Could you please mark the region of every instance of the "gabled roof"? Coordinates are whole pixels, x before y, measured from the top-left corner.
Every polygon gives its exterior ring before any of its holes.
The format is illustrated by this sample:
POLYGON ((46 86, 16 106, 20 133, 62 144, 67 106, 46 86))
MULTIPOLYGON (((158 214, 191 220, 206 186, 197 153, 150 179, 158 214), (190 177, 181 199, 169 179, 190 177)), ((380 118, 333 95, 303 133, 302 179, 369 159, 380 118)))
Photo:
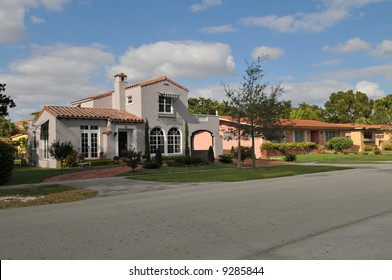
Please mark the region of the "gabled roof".
POLYGON ((92 108, 78 107, 56 106, 44 106, 44 107, 40 114, 41 115, 43 111, 46 111, 53 116, 57 118, 83 119, 100 119, 109 120, 115 122, 143 122, 143 119, 137 116, 121 110, 104 108, 92 108))
POLYGON ((162 76, 154 79, 139 83, 125 87, 127 88, 125 89, 137 87, 142 87, 154 84, 160 82, 165 81, 169 82, 186 91, 189 92, 189 89, 185 87, 171 79, 166 76, 162 76))

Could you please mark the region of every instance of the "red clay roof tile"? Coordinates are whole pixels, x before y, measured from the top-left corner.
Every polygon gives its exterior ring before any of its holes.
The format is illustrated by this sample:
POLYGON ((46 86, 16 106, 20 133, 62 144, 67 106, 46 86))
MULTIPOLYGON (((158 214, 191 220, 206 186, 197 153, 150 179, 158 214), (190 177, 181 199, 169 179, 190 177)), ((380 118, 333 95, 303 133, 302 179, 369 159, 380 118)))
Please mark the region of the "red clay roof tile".
POLYGON ((124 111, 114 109, 102 108, 90 108, 78 107, 56 106, 44 106, 43 111, 46 111, 56 118, 75 118, 80 119, 78 118, 89 119, 106 119, 110 120, 114 122, 143 122, 143 119, 137 116, 124 111))

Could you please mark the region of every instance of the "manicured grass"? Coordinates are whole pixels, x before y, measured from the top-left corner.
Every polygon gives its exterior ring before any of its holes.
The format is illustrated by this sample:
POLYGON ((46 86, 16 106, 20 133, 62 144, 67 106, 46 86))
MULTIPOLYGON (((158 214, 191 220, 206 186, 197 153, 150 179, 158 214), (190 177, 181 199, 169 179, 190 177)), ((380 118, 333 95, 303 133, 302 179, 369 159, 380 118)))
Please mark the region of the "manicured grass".
POLYGON ((392 152, 388 151, 383 151, 381 155, 376 155, 372 152, 365 154, 361 152, 357 153, 339 154, 330 153, 320 154, 313 154, 297 155, 297 161, 295 162, 302 163, 314 162, 317 163, 352 164, 359 164, 364 163, 377 162, 382 163, 386 161, 392 161, 392 152))
POLYGON ((271 178, 287 176, 292 176, 302 174, 340 170, 347 169, 343 167, 319 166, 306 166, 292 165, 270 166, 259 166, 255 169, 248 167, 244 167, 239 169, 232 165, 216 164, 201 166, 196 170, 193 168, 180 167, 174 168, 162 167, 157 173, 156 170, 138 170, 126 177, 130 179, 167 182, 210 182, 223 181, 230 182, 250 180, 271 178), (220 165, 225 167, 221 167, 215 168, 220 165))
POLYGON ((52 185, 47 185, 32 187, 25 188, 3 189, 0 188, 0 209, 8 208, 21 207, 49 204, 67 202, 82 200, 96 196, 98 192, 91 190, 74 188, 56 184, 52 185))
MULTIPOLYGON (((63 170, 59 169, 47 168, 25 167, 20 167, 22 166, 15 165, 11 179, 4 185, 12 185, 27 184, 38 183, 47 178, 59 175, 84 171, 87 169, 75 168, 66 168, 63 170)), ((87 170, 93 169, 97 169, 115 167, 121 166, 117 164, 115 165, 111 165, 92 167, 87 170)))

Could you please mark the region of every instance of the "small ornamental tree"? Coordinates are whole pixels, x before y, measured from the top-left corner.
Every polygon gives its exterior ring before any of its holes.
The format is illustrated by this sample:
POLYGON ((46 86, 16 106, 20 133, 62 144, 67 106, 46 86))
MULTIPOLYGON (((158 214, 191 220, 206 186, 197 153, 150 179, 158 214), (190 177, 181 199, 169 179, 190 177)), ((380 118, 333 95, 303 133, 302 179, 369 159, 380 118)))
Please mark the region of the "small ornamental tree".
POLYGON ((15 151, 13 146, 4 142, 0 141, 0 185, 4 184, 5 183, 9 180, 12 175, 12 173, 14 165, 14 151, 15 151))
POLYGON ((208 153, 207 157, 209 162, 213 163, 215 160, 214 152, 212 146, 209 146, 208 153))
POLYGON ((68 141, 62 142, 58 140, 54 140, 48 150, 51 157, 55 158, 56 160, 60 162, 61 168, 63 171, 64 164, 63 164, 65 159, 68 156, 73 152, 73 147, 72 143, 68 141))
POLYGON ((185 122, 185 156, 190 156, 189 139, 189 131, 188 124, 189 123, 185 122))
POLYGON ((163 160, 161 150, 159 146, 158 148, 155 155, 155 159, 156 163, 160 164, 158 165, 161 166, 162 166, 163 162, 163 160))
POLYGON ((145 149, 144 156, 148 162, 151 158, 150 151, 149 128, 149 124, 148 119, 146 119, 145 124, 145 149))
POLYGON ((335 137, 331 139, 324 145, 329 146, 334 150, 339 152, 343 152, 345 150, 350 148, 353 144, 353 143, 352 139, 345 137, 335 137))
POLYGON ((127 160, 127 165, 131 167, 133 172, 141 163, 142 162, 141 157, 142 159, 142 153, 137 151, 134 149, 132 150, 128 150, 126 153, 127 160))

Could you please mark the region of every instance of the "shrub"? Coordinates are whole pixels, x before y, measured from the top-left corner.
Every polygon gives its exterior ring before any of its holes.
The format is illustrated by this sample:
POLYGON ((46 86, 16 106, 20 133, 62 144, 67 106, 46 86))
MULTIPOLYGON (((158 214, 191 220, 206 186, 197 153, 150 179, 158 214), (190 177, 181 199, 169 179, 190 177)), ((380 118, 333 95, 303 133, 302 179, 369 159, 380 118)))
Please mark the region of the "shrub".
POLYGON ((327 142, 326 147, 327 145, 329 146, 336 151, 341 152, 346 149, 350 148, 353 144, 353 142, 350 138, 344 137, 334 137, 327 142))
POLYGON ((382 155, 382 154, 381 150, 377 149, 374 150, 374 155, 382 155))
POLYGON ((128 150, 127 152, 126 150, 127 164, 130 168, 131 166, 133 173, 137 166, 141 164, 141 152, 139 152, 135 150, 128 150))
POLYGON ((213 162, 215 161, 215 157, 214 152, 212 146, 209 146, 207 158, 209 162, 213 162))
POLYGON ((147 169, 156 169, 161 167, 161 164, 156 160, 155 160, 149 159, 151 160, 147 160, 143 162, 143 167, 147 169))
POLYGON ((392 143, 388 144, 385 144, 384 146, 384 150, 392 150, 392 143))
POLYGON ((296 161, 297 157, 295 154, 291 154, 289 153, 285 155, 285 161, 289 162, 293 162, 296 161))
POLYGON ((173 157, 172 160, 171 160, 167 162, 169 166, 182 167, 187 166, 200 165, 204 164, 208 164, 208 162, 202 160, 204 159, 200 157, 184 156, 175 156, 177 157, 173 157))
POLYGON ((0 141, 0 185, 4 184, 5 183, 9 180, 12 175, 12 173, 14 165, 14 153, 15 151, 13 146, 0 141))
POLYGON ((65 158, 63 163, 65 167, 75 167, 77 166, 78 152, 75 150, 74 150, 65 158))
POLYGON ((233 162, 232 155, 230 154, 223 154, 219 155, 219 161, 222 163, 228 164, 233 162))
POLYGON ((367 145, 364 147, 364 151, 368 152, 373 151, 375 147, 373 146, 367 145))
MULTIPOLYGON (((241 146, 240 148, 241 152, 241 161, 243 162, 247 159, 252 158, 252 148, 250 147, 245 147, 241 146)), ((235 149, 235 158, 238 158, 238 149, 239 148, 235 149)))
POLYGON ((313 150, 318 148, 317 144, 313 142, 297 142, 279 143, 265 142, 267 143, 263 143, 260 147, 260 149, 265 150, 278 150, 282 152, 282 153, 286 153, 289 150, 298 150, 302 151, 309 150, 313 150))

